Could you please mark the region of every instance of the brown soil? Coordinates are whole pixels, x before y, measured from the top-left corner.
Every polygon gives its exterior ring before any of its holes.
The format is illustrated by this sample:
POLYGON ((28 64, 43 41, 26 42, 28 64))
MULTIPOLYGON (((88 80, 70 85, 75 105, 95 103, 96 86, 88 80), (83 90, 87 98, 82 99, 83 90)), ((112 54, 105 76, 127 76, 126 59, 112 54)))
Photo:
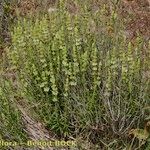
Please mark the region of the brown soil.
MULTIPOLYGON (((148 40, 150 37, 150 0, 120 0, 116 7, 120 16, 125 23, 126 29, 126 34, 130 40, 134 38, 137 37, 138 34, 141 34, 144 38, 148 40)), ((42 11, 45 10, 45 11, 50 7, 55 5, 58 1, 59 0, 48 0, 43 3, 42 1, 32 0, 21 0, 18 4, 14 6, 15 12, 15 13, 19 13, 19 15, 24 16, 31 14, 33 15, 42 10, 42 11)), ((92 0, 90 4, 92 10, 98 9, 102 4, 106 3, 108 4, 109 2, 110 9, 111 11, 114 4, 113 4, 108 0, 105 1, 101 0, 92 0)), ((66 6, 67 8, 70 13, 75 13, 79 10, 79 6, 76 5, 73 0, 68 0, 66 6)))
POLYGON ((120 4, 120 6, 119 11, 122 18, 126 20, 126 24, 125 22, 126 28, 128 35, 131 39, 137 36, 138 33, 141 34, 147 41, 150 37, 150 4, 150 0, 122 0, 120 4))

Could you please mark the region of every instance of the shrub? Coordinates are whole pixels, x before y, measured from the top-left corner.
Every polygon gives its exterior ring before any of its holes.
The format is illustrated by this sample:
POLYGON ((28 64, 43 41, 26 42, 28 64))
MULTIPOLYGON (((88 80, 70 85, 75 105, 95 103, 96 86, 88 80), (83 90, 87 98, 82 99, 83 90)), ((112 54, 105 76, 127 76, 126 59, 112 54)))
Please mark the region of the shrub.
POLYGON ((116 13, 112 12, 110 16, 106 17, 107 10, 105 4, 103 8, 94 12, 90 11, 87 5, 81 5, 80 10, 77 14, 70 14, 61 3, 57 12, 34 19, 20 19, 16 24, 12 33, 12 45, 8 51, 8 57, 11 68, 9 69, 15 70, 18 79, 20 95, 26 99, 34 108, 39 117, 43 120, 47 127, 55 132, 62 137, 77 137, 81 135, 93 139, 97 142, 104 141, 106 143, 119 136, 120 138, 126 134, 128 130, 137 125, 138 121, 141 125, 144 118, 144 113, 143 108, 149 98, 149 92, 148 94, 149 84, 148 80, 144 75, 145 68, 149 62, 148 59, 143 59, 142 48, 143 43, 142 38, 138 37, 135 41, 134 45, 127 41, 123 31, 123 27, 116 13))
MULTIPOLYGON (((13 140, 13 144, 15 142, 24 142, 27 138, 26 134, 24 130, 24 127, 21 121, 21 117, 19 112, 15 106, 14 105, 14 95, 12 92, 12 90, 9 81, 6 80, 5 81, 1 75, 0 82, 0 138, 1 142, 0 149, 10 148, 9 147, 9 146, 3 147, 2 140, 5 142, 8 141, 12 142, 13 140)), ((13 146, 12 144, 11 146, 13 146)))

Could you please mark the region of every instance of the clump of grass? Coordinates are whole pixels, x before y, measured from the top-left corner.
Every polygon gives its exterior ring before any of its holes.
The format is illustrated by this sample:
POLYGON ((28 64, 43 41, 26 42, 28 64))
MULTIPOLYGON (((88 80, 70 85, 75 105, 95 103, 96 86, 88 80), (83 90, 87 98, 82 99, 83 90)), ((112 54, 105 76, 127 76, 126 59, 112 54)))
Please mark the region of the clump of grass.
MULTIPOLYGON (((12 90, 9 81, 8 82, 5 78, 5 81, 1 75, 0 82, 0 140, 6 142, 15 142, 19 143, 24 142, 27 140, 27 136, 25 132, 20 113, 17 109, 14 104, 14 95, 12 92, 12 90)), ((1 144, 0 147, 0 149, 8 149, 10 145, 8 147, 1 144)), ((13 146, 12 144, 11 146, 13 146)))
MULTIPOLYGON (((147 78, 145 78, 144 73, 146 66, 149 61, 144 61, 142 50, 143 41, 140 37, 136 38, 134 46, 131 42, 127 42, 126 38, 123 34, 123 27, 116 13, 112 12, 110 16, 106 18, 106 5, 94 13, 88 9, 87 5, 81 5, 80 11, 76 14, 72 15, 65 8, 65 3, 60 0, 59 9, 57 12, 34 19, 20 19, 17 23, 12 32, 12 45, 8 51, 8 57, 11 68, 9 69, 15 70, 20 87, 18 89, 22 97, 29 101, 27 103, 34 105, 35 110, 38 115, 48 127, 62 137, 79 137, 77 136, 88 137, 97 143, 106 142, 111 142, 115 137, 122 138, 131 127, 141 123, 144 118, 143 107, 149 98, 148 90, 150 86, 147 78)), ((118 145, 123 141, 119 140, 118 145)))

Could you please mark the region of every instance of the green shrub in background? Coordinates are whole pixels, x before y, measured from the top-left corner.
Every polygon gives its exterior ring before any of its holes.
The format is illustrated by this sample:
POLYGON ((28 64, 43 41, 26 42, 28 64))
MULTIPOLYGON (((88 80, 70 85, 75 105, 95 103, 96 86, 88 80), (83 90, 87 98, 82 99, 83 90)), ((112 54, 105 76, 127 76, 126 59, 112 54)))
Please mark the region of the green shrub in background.
MULTIPOLYGON (((9 87, 11 87, 9 82, 5 80, 1 79, 4 77, 0 76, 1 77, 0 80, 0 139, 1 143, 0 145, 0 149, 6 148, 4 145, 3 147, 2 141, 16 142, 24 142, 27 138, 24 128, 23 123, 22 125, 20 113, 14 105, 14 94, 12 93, 12 89, 9 87)), ((8 149, 9 147, 9 146, 7 147, 8 149)))
POLYGON ((109 17, 105 18, 106 6, 95 12, 90 11, 86 5, 81 5, 80 12, 73 15, 68 13, 64 8, 64 3, 60 3, 59 10, 51 14, 34 19, 20 19, 17 23, 12 32, 12 45, 8 51, 8 59, 12 70, 16 72, 19 86, 18 90, 21 96, 25 98, 32 106, 39 117, 46 125, 50 129, 62 137, 76 137, 80 136, 92 139, 97 143, 102 141, 108 143, 112 141, 119 136, 123 141, 117 142, 118 144, 127 142, 125 136, 128 130, 142 123, 145 118, 143 108, 148 102, 150 96, 148 92, 150 86, 148 80, 144 75, 145 69, 149 62, 147 58, 143 59, 142 51, 143 41, 140 37, 135 40, 134 46, 129 42, 127 42, 126 38, 123 34, 123 28, 121 22, 114 11, 109 17))

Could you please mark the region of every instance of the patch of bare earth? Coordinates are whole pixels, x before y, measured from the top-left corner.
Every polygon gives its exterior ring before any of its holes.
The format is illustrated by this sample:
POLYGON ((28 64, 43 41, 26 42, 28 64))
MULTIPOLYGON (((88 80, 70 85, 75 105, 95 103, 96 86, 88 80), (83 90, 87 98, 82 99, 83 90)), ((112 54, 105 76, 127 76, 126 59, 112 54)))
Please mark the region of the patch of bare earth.
POLYGON ((43 12, 47 10, 49 7, 54 6, 57 1, 58 0, 43 0, 45 1, 39 0, 21 0, 16 4, 14 4, 14 15, 26 17, 24 16, 32 15, 32 16, 36 15, 39 12, 43 12))
MULTIPOLYGON (((42 140, 43 141, 53 141, 51 140, 55 141, 54 140, 50 135, 48 130, 46 129, 45 128, 43 124, 34 120, 35 119, 31 118, 31 116, 27 113, 28 111, 20 105, 18 104, 17 103, 17 107, 20 111, 22 116, 22 120, 24 124, 25 128, 26 133, 27 132, 29 139, 30 140, 34 141, 38 141, 42 140)), ((53 148, 51 147, 44 147, 46 148, 38 147, 33 148, 37 150, 43 149, 48 150, 53 150, 53 148)))
POLYGON ((132 39, 138 36, 138 34, 142 35, 146 41, 150 39, 150 6, 150 0, 122 0, 120 6, 119 10, 122 18, 126 20, 125 24, 126 26, 126 30, 127 36, 131 39, 132 39))

